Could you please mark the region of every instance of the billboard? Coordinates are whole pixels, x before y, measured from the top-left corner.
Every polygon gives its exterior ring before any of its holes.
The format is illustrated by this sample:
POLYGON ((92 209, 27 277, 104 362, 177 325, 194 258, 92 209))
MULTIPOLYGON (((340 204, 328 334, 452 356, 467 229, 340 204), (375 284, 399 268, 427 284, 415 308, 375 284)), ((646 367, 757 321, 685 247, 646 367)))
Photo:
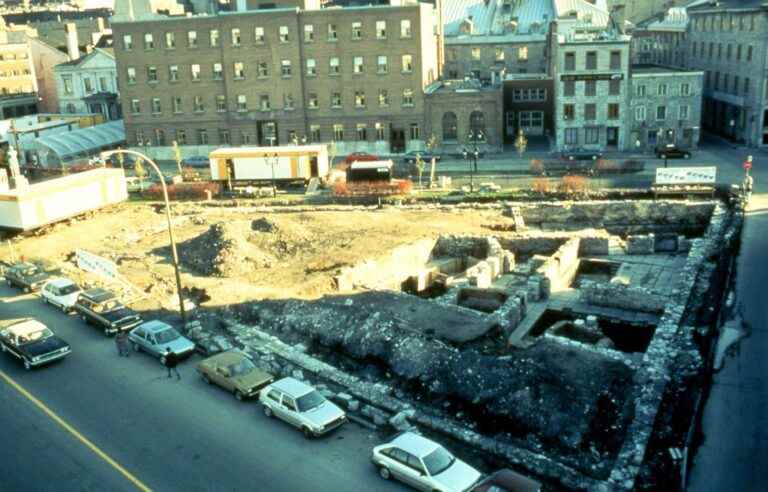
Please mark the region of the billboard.
POLYGON ((687 167, 665 168, 656 168, 655 184, 660 185, 681 185, 704 184, 709 184, 714 185, 716 181, 716 173, 717 169, 714 165, 709 167, 687 167))

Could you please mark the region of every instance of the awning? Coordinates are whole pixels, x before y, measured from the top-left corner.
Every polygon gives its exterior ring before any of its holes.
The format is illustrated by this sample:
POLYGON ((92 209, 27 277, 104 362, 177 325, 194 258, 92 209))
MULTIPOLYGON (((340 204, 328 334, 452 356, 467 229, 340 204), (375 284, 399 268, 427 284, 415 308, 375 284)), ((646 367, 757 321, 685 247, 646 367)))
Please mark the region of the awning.
POLYGON ((63 161, 74 156, 92 154, 97 151, 114 147, 126 141, 123 119, 63 133, 39 137, 35 142, 39 145, 49 149, 63 161))

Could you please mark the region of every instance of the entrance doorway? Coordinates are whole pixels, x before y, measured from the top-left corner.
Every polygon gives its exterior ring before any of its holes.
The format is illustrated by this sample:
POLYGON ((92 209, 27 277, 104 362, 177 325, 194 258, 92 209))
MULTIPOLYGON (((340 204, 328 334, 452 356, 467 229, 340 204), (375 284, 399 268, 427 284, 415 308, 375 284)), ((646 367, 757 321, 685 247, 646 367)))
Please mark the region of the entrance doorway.
POLYGON ((524 134, 535 136, 543 135, 544 126, 543 125, 543 111, 519 111, 519 128, 523 130, 524 134))
POLYGON ((405 132, 403 129, 395 128, 391 128, 390 141, 390 146, 391 152, 396 153, 401 153, 405 152, 405 132))
POLYGON ((606 127, 606 146, 615 148, 618 147, 619 141, 619 127, 606 127))

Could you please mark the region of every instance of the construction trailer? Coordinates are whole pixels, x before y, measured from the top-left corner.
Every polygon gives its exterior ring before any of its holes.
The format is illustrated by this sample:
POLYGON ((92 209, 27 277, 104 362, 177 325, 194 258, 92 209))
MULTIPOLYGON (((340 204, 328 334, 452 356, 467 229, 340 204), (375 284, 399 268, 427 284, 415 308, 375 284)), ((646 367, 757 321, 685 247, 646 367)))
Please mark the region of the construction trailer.
POLYGON ((387 182, 392 181, 394 164, 392 160, 378 160, 376 161, 356 161, 351 164, 347 170, 347 182, 387 182))
POLYGON ((12 189, 0 188, 0 229, 16 231, 28 231, 49 224, 76 216, 108 205, 125 201, 128 197, 124 172, 120 169, 101 168, 22 186, 12 189))
POLYGON ((210 162, 211 180, 219 182, 229 187, 272 182, 278 183, 301 182, 305 184, 314 178, 324 179, 330 171, 327 145, 318 144, 290 146, 221 148, 212 151, 209 156, 210 162))

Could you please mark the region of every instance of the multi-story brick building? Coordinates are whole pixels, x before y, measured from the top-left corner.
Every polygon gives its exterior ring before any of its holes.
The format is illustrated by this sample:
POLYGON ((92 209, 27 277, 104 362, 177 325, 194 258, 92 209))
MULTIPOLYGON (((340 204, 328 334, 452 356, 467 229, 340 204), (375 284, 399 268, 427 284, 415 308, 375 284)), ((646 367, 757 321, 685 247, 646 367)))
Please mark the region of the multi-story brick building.
POLYGON ((675 7, 639 23, 632 29, 631 60, 633 64, 657 64, 671 66, 685 66, 688 51, 687 46, 687 34, 688 18, 686 9, 682 7, 675 7))
POLYGON ((2 119, 36 113, 38 100, 35 68, 32 60, 30 47, 21 33, 9 32, 0 17, 0 115, 2 119))
POLYGON ((119 83, 129 145, 146 144, 168 146, 174 139, 183 145, 278 144, 306 137, 308 141, 336 141, 339 154, 354 151, 397 152, 423 146, 425 87, 438 78, 436 14, 433 5, 407 2, 400 5, 324 9, 286 8, 221 12, 214 15, 170 16, 153 13, 150 7, 134 1, 131 15, 118 4, 112 22, 119 83))

